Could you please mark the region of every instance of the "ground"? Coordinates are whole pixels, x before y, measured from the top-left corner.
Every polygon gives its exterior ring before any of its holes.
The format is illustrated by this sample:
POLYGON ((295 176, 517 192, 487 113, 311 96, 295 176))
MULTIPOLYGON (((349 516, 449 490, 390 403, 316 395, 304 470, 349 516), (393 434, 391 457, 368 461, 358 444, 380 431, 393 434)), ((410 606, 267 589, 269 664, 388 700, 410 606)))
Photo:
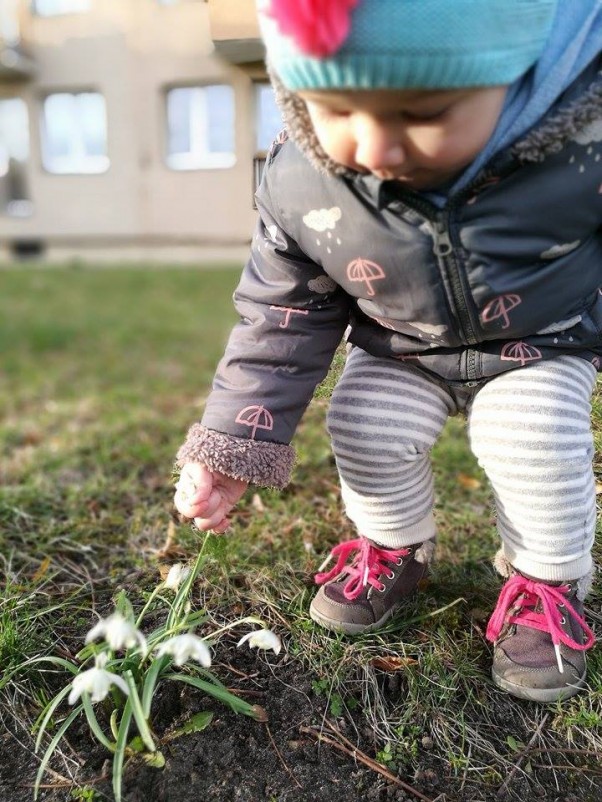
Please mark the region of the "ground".
MULTIPOLYGON (((489 676, 491 651, 483 632, 501 583, 490 562, 496 549, 495 512, 487 482, 468 449, 462 419, 451 419, 433 454, 437 491, 438 548, 431 578, 395 621, 378 634, 348 639, 322 631, 308 617, 313 575, 330 548, 354 533, 344 515, 324 423, 327 400, 344 352, 310 407, 295 440, 299 458, 291 484, 283 493, 256 489, 244 497, 227 538, 214 538, 193 595, 193 608, 207 610, 203 636, 248 614, 260 616, 284 641, 280 655, 235 648, 244 626, 226 633, 214 646, 214 672, 244 699, 266 709, 267 723, 235 714, 193 689, 161 685, 152 707, 152 723, 167 761, 163 769, 148 767, 140 758, 129 761, 124 774, 124 802, 196 802, 199 798, 261 802, 426 799, 441 802, 487 802, 541 798, 553 802, 598 802, 602 797, 602 655, 599 646, 590 653, 588 691, 561 705, 537 705, 515 700, 494 687, 489 676), (173 739, 169 736, 193 712, 213 710, 214 718, 205 730, 173 739)), ((76 266, 45 270, 27 266, 0 273, 0 589, 0 802, 31 802, 39 760, 70 708, 60 705, 36 755, 34 747, 40 712, 70 677, 57 666, 31 665, 32 658, 57 656, 74 662, 89 627, 112 610, 118 592, 124 588, 138 610, 173 562, 194 560, 203 539, 175 517, 172 501, 172 460, 187 428, 200 414, 211 377, 233 317, 230 301, 238 270, 82 269, 76 266)), ((43 775, 40 800, 112 802, 109 753, 92 738, 85 722, 77 719, 43 775)), ((597 580, 585 613, 597 633, 602 623, 602 590, 597 580)), ((602 444, 602 398, 598 391, 592 406, 597 445, 602 444)), ((600 481, 602 462, 598 454, 594 466, 600 481)))

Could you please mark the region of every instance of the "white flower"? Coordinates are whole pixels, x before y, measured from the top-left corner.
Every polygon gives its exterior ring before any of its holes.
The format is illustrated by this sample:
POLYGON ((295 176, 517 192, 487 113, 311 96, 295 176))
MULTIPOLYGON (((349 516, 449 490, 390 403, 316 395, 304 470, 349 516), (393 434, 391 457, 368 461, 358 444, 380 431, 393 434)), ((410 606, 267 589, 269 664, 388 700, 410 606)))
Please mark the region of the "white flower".
POLYGON ((189 633, 172 637, 160 646, 156 651, 157 658, 167 654, 173 656, 173 662, 178 666, 182 665, 190 659, 193 659, 206 668, 211 667, 211 655, 209 649, 203 640, 197 636, 189 633))
POLYGON ((281 651, 282 645, 279 637, 273 632, 267 629, 263 629, 251 632, 241 638, 237 645, 240 647, 244 642, 249 641, 250 649, 255 647, 266 650, 272 649, 276 655, 281 651))
POLYGON ((68 704, 74 704, 84 692, 90 694, 91 702, 99 702, 105 699, 112 684, 120 688, 124 694, 128 695, 128 686, 123 678, 104 669, 108 657, 103 653, 96 656, 96 663, 94 668, 87 670, 75 676, 72 683, 72 689, 68 698, 68 704))
POLYGON ((172 565, 163 584, 165 588, 168 588, 177 591, 184 580, 190 575, 191 568, 181 563, 176 564, 172 565))
POLYGON ((147 647, 146 641, 142 633, 132 624, 125 619, 119 612, 115 612, 106 619, 101 619, 88 633, 84 642, 88 643, 97 639, 103 637, 111 649, 115 651, 123 649, 127 649, 139 644, 143 653, 146 653, 147 647))

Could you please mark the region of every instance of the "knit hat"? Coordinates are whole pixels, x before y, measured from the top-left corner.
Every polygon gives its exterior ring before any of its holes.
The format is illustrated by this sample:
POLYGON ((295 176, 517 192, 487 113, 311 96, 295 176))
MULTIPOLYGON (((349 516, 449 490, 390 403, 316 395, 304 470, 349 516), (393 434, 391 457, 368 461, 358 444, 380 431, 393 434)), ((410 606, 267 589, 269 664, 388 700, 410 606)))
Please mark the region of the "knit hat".
POLYGON ((303 89, 451 88, 510 84, 529 69, 539 57, 550 32, 557 0, 258 0, 260 29, 267 51, 267 60, 286 88, 295 91, 303 89))

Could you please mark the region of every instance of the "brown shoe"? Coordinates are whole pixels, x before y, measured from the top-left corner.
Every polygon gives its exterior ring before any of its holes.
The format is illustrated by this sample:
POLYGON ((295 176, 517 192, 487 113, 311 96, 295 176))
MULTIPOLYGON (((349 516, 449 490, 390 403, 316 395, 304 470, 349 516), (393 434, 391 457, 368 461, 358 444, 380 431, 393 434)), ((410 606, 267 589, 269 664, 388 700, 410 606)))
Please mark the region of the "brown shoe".
POLYGON ((393 615, 406 598, 413 594, 419 582, 428 573, 428 561, 434 545, 431 541, 400 549, 384 549, 366 538, 362 537, 339 544, 332 550, 331 556, 338 557, 336 566, 328 573, 318 573, 315 578, 316 584, 323 584, 310 605, 310 616, 316 622, 326 628, 352 634, 357 634, 378 629, 393 615), (346 565, 347 560, 354 551, 355 553, 350 563, 346 565))
POLYGON ((562 584, 548 583, 528 578, 518 573, 510 578, 503 587, 495 610, 488 624, 487 638, 495 643, 493 659, 492 676, 495 684, 517 697, 540 702, 552 702, 574 696, 585 685, 586 669, 585 651, 593 645, 595 637, 583 618, 583 603, 577 597, 577 581, 562 584))

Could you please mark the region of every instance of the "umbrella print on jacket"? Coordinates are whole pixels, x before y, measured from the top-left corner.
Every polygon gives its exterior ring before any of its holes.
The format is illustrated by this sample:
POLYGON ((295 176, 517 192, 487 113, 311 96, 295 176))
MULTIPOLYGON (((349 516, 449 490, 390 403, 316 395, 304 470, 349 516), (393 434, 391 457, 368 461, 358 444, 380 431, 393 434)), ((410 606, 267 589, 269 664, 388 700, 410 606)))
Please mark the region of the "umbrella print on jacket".
POLYGON ((291 315, 295 314, 306 315, 310 314, 308 310, 297 309, 288 307, 283 307, 271 305, 269 308, 273 310, 280 311, 285 313, 283 320, 279 323, 279 327, 284 329, 288 328, 290 321, 291 315))
POLYGON ((250 438, 254 440, 257 429, 262 429, 268 431, 272 431, 274 423, 272 414, 266 408, 261 405, 251 405, 242 409, 236 417, 235 422, 251 428, 251 433, 250 438))
POLYGON ((514 341, 505 344, 501 351, 500 358, 503 361, 507 361, 520 362, 522 367, 529 362, 538 360, 542 358, 541 352, 535 347, 521 341, 514 341))
POLYGON ((510 324, 508 313, 522 302, 519 295, 513 294, 507 294, 499 296, 491 301, 485 308, 482 313, 481 318, 483 323, 487 323, 500 318, 503 320, 502 329, 508 328, 510 324))
POLYGON ((381 266, 372 261, 358 257, 350 262, 347 267, 347 278, 352 282, 364 282, 367 287, 367 295, 374 296, 375 292, 371 282, 386 278, 385 273, 381 266))

